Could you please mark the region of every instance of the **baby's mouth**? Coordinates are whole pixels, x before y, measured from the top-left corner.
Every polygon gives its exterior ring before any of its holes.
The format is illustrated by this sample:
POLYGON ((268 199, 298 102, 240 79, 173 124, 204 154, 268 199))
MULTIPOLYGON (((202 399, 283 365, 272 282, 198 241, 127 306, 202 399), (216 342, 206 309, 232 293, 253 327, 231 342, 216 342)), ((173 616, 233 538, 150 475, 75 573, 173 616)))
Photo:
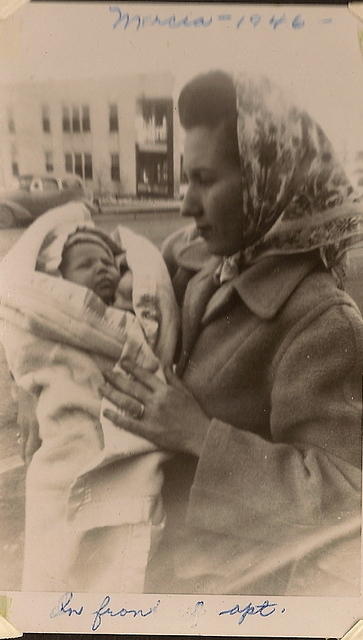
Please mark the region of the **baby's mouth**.
POLYGON ((105 276, 107 275, 100 277, 96 282, 96 284, 97 286, 106 284, 109 285, 113 285, 113 279, 109 276, 105 276))
POLYGON ((97 282, 94 288, 94 292, 101 298, 106 305, 113 304, 114 300, 115 292, 115 286, 113 280, 109 278, 103 278, 97 282))
POLYGON ((96 282, 95 288, 98 290, 104 291, 104 290, 108 291, 110 290, 114 291, 115 287, 113 280, 111 278, 105 277, 96 282))

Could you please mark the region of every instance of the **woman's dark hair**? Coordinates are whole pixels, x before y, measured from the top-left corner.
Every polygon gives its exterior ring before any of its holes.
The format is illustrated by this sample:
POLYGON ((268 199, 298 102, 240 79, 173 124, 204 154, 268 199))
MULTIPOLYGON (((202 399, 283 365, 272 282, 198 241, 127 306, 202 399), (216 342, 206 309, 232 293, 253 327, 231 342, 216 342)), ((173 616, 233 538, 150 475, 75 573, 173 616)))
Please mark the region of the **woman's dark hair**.
POLYGON ((195 77, 184 86, 180 94, 178 102, 179 117, 182 127, 187 130, 197 126, 204 126, 213 130, 223 123, 226 143, 226 149, 229 155, 239 162, 239 157, 237 135, 237 106, 236 91, 233 79, 229 74, 223 71, 212 71, 195 77))

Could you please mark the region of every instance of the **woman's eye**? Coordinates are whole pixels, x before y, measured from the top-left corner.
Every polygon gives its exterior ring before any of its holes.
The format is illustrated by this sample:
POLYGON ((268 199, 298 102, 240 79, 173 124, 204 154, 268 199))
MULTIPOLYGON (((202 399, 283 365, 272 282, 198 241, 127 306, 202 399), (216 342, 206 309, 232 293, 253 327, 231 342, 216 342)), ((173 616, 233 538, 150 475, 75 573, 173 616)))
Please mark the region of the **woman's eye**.
POLYGON ((197 176, 197 181, 200 185, 207 186, 213 184, 215 180, 214 176, 208 173, 202 173, 197 176))
POLYGON ((206 185, 206 186, 210 185, 214 183, 214 179, 213 179, 210 177, 204 177, 202 178, 201 178, 200 182, 202 185, 206 185))

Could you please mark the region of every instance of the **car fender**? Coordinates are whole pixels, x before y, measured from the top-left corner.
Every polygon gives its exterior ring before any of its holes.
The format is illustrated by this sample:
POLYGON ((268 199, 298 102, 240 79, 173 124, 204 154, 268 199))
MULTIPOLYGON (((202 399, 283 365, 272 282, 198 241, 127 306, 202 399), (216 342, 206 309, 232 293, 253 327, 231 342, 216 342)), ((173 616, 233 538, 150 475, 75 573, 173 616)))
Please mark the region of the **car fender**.
POLYGON ((7 207, 12 213, 16 222, 22 224, 30 222, 34 219, 28 209, 16 202, 10 200, 4 199, 0 199, 0 216, 1 214, 1 207, 7 207))

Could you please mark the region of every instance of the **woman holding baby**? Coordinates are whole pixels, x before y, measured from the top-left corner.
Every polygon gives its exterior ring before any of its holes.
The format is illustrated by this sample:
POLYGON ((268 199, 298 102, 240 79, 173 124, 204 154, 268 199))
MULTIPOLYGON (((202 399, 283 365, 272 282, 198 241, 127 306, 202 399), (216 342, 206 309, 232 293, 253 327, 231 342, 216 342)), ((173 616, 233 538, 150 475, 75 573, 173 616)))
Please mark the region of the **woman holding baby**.
POLYGON ((179 114, 185 133, 184 165, 189 184, 181 212, 196 224, 166 240, 164 254, 182 312, 182 335, 175 359, 176 367, 165 371, 166 381, 128 360, 121 362, 124 373, 108 374, 102 393, 120 409, 105 411, 114 424, 174 454, 164 465, 163 497, 167 523, 159 548, 149 564, 146 590, 156 592, 239 594, 353 595, 359 591, 360 502, 361 496, 361 388, 363 357, 363 322, 355 303, 342 289, 344 253, 361 235, 361 208, 322 128, 305 112, 291 105, 269 81, 241 76, 236 80, 221 71, 197 76, 183 88, 179 100, 179 114))

